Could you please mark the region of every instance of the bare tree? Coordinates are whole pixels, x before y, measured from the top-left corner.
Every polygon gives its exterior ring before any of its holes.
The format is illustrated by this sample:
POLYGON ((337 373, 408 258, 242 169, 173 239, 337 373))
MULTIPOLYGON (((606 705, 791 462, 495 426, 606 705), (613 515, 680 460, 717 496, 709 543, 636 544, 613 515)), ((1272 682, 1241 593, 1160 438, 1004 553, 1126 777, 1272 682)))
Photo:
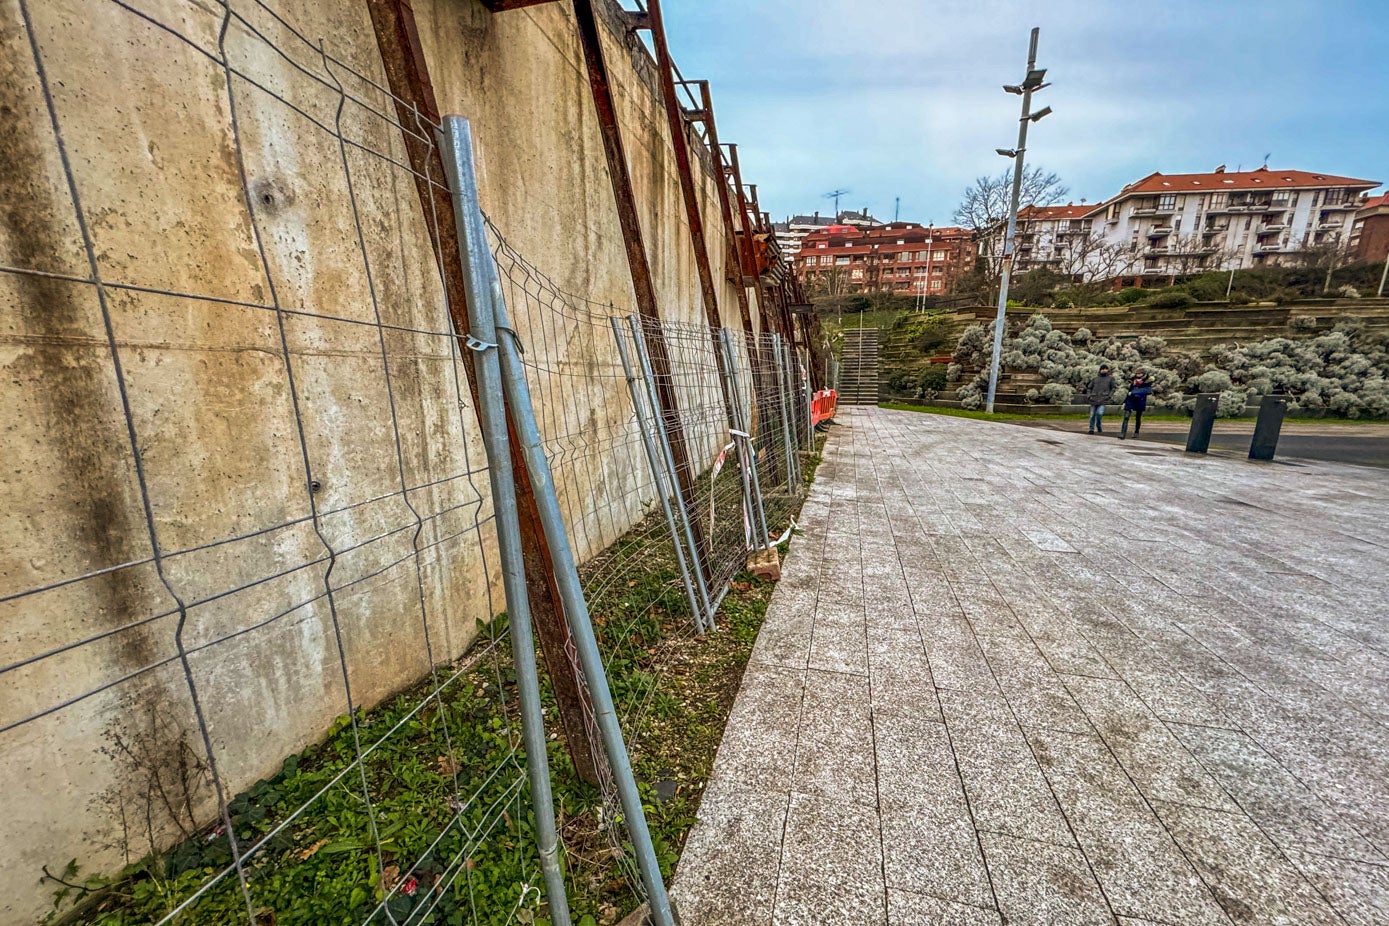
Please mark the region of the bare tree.
POLYGON ((1175 236, 1168 242, 1169 256, 1167 262, 1170 275, 1169 283, 1175 283, 1176 276, 1184 276, 1209 267, 1212 256, 1219 250, 1214 246, 1205 244, 1202 235, 1197 232, 1182 236, 1175 236))
POLYGON ((1059 269, 1071 279, 1086 282, 1107 280, 1126 272, 1131 266, 1136 256, 1128 243, 1110 241, 1102 233, 1093 232, 1086 234, 1070 234, 1054 249, 1060 261, 1059 269))
MULTIPOLYGON (((996 176, 980 176, 965 191, 961 202, 954 212, 954 220, 960 225, 974 231, 981 244, 980 256, 990 279, 997 277, 1001 270, 1003 226, 1007 218, 1011 198, 1012 170, 1006 170, 996 176)), ((1067 196, 1068 189, 1056 174, 1035 166, 1024 168, 1020 193, 1020 207, 1051 205, 1067 196)))

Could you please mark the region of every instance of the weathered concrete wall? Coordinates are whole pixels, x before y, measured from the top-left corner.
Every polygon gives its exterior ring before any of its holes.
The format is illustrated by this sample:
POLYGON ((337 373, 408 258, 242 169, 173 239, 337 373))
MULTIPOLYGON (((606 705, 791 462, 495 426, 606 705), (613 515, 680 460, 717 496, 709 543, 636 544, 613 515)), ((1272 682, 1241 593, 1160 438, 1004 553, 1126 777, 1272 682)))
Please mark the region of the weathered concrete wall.
MULTIPOLYGON (((141 813, 150 778, 188 749, 205 756, 200 710, 219 775, 233 792, 273 771, 284 756, 317 739, 349 701, 370 704, 427 674, 426 626, 436 660, 463 653, 477 620, 502 607, 479 555, 493 544, 486 474, 472 408, 459 408, 461 371, 448 325, 427 229, 398 129, 334 88, 391 114, 379 91, 323 59, 259 6, 233 4, 266 39, 233 19, 221 44, 222 8, 186 0, 138 2, 164 30, 107 0, 43 0, 22 16, 18 0, 0 0, 0 266, 0 300, 0 426, 5 448, 0 500, 0 729, 0 889, 0 923, 32 921, 52 892, 38 883, 41 865, 113 869, 146 847, 119 831, 119 813, 141 813), (55 132, 30 43, 31 30, 51 95, 55 132), (414 557, 415 519, 400 486, 424 520, 414 557), (338 121, 352 143, 342 148, 330 130, 338 121)), ((565 3, 494 15, 474 0, 434 0, 415 5, 441 108, 473 119, 483 204, 508 241, 566 290, 626 310, 632 291, 574 23, 565 3)), ((666 318, 701 320, 697 278, 664 117, 646 52, 616 32, 607 46, 651 260, 666 318)), ((539 389, 550 432, 577 435, 618 427, 628 410, 605 328, 577 324, 549 336, 536 318, 517 318, 530 352, 569 378, 539 389)), ((566 461, 558 477, 583 556, 602 548, 642 513, 644 473, 635 446, 600 448, 592 459, 566 461)), ((322 37, 329 55, 383 85, 386 81, 364 3, 288 0, 274 8, 305 36, 322 37)), ((701 178, 725 323, 738 327, 712 177, 701 178)), ((167 813, 154 821, 159 839, 188 824, 167 813)), ((192 795, 197 817, 213 806, 208 787, 192 795)))

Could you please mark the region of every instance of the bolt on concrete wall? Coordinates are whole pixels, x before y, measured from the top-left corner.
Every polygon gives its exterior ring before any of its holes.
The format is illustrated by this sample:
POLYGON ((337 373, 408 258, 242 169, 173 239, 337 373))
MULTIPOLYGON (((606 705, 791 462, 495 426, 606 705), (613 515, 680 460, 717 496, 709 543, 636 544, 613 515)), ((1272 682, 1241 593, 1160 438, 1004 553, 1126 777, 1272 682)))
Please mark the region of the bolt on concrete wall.
MULTIPOLYGON (((223 9, 177 0, 142 3, 148 21, 109 0, 0 1, 0 267, 0 423, 7 459, 0 498, 0 754, 0 824, 0 920, 21 923, 42 913, 52 892, 38 878, 76 858, 89 870, 111 870, 211 819, 217 806, 206 776, 179 783, 176 769, 211 758, 230 793, 246 787, 314 740, 352 703, 369 706, 466 650, 477 621, 501 608, 483 561, 496 563, 482 452, 430 245, 429 232, 389 102, 370 19, 362 2, 239 3, 224 31, 223 9), (186 808, 165 808, 131 831, 153 784, 187 790, 186 808), (323 36, 324 57, 304 37, 323 36)), ((571 12, 561 3, 494 15, 474 0, 437 0, 415 6, 442 110, 474 120, 483 204, 506 239, 567 290, 629 312, 631 287, 571 12)), ((703 319, 678 180, 649 55, 617 29, 607 45, 655 277, 668 319, 703 319)), ((575 527, 580 557, 599 551, 642 514, 637 459, 616 459, 599 475, 561 466, 556 476, 568 511, 611 502, 627 519, 593 519, 575 527)), ((617 384, 573 395, 565 429, 608 427, 628 417, 626 396, 617 384)), ((556 365, 579 371, 612 346, 541 334, 523 317, 517 324, 556 365)), ((726 253, 712 176, 700 177, 716 281, 726 253)), ((732 288, 723 283, 724 323, 737 326, 732 288)))

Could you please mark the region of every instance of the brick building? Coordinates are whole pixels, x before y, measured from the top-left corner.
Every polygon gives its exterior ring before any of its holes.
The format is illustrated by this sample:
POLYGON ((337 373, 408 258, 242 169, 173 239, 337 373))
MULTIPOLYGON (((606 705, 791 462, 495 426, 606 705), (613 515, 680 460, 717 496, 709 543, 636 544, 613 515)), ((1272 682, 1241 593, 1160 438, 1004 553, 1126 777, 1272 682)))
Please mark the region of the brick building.
POLYGON ((834 225, 810 233, 803 239, 794 263, 798 277, 808 292, 837 295, 860 292, 889 292, 920 295, 942 295, 950 291, 956 279, 971 267, 974 251, 970 231, 961 228, 924 226, 908 222, 895 222, 863 229, 847 225, 834 225))
POLYGON ((1385 260, 1389 252, 1389 194, 1382 194, 1363 201, 1356 213, 1350 233, 1349 247, 1354 258, 1378 262, 1385 260))

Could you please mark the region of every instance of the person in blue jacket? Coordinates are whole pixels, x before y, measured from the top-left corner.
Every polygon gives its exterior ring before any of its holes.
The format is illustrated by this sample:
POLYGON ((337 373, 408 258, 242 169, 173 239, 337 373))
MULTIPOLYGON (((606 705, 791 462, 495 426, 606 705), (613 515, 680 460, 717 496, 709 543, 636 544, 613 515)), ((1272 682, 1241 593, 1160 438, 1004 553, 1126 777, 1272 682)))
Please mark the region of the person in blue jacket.
POLYGON ((1147 401, 1153 390, 1142 370, 1138 370, 1130 383, 1128 394, 1124 403, 1124 415, 1119 436, 1121 440, 1126 438, 1130 416, 1134 416, 1134 433, 1136 438, 1141 428, 1142 417, 1147 408, 1147 401))

